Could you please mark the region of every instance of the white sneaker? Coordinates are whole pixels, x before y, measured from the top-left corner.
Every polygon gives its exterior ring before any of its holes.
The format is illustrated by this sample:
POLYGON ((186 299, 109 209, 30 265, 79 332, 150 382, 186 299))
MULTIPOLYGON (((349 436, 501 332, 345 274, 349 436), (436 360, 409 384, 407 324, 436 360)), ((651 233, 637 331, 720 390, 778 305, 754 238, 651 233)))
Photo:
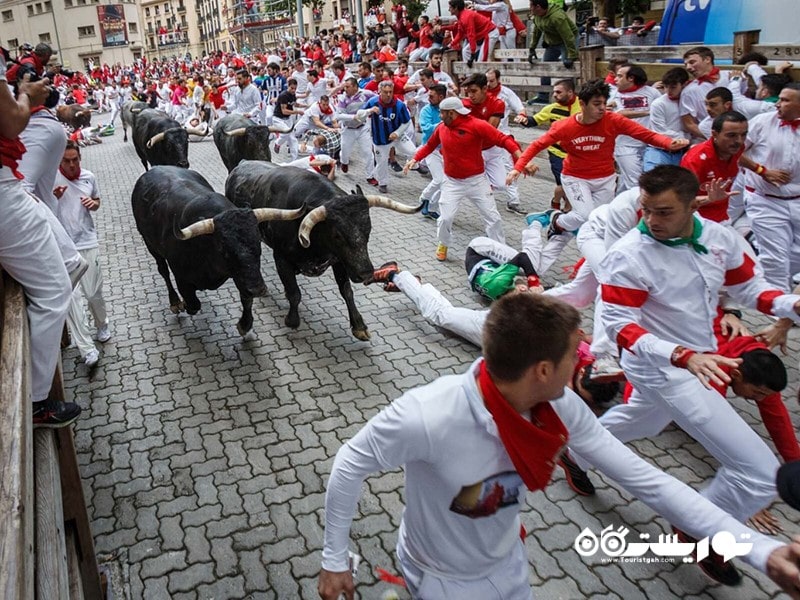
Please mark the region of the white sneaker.
POLYGON ((97 365, 99 361, 99 352, 96 348, 92 350, 90 350, 84 358, 84 362, 87 367, 91 368, 97 365))
POLYGON ((111 336, 108 323, 106 323, 97 328, 96 334, 96 338, 98 342, 104 343, 110 340, 111 336))
POLYGON ((625 378, 624 372, 619 363, 616 357, 609 355, 605 355, 597 358, 592 365, 592 369, 590 379, 593 383, 603 383, 615 381, 619 381, 625 378))

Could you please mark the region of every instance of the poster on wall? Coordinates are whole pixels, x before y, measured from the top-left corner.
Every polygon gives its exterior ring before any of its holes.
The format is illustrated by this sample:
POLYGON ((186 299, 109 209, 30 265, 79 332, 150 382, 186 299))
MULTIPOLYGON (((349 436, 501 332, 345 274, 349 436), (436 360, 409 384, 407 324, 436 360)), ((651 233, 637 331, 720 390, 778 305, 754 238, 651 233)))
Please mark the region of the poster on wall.
POLYGON ((128 45, 127 30, 123 5, 98 5, 97 8, 99 24, 103 47, 107 47, 124 45, 128 45))

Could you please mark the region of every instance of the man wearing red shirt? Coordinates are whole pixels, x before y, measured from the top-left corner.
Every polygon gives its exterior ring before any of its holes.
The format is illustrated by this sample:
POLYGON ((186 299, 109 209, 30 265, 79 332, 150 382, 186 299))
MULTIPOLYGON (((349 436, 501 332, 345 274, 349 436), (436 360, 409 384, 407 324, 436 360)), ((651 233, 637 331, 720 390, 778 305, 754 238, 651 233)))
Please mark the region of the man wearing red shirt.
POLYGON ((417 150, 413 158, 408 161, 404 169, 405 173, 440 146, 444 166, 445 180, 441 190, 440 216, 437 222, 437 236, 439 241, 436 256, 439 261, 446 260, 448 247, 452 238, 452 222, 462 199, 470 199, 479 211, 484 221, 487 237, 500 242, 505 242, 501 219, 492 197, 489 181, 484 171, 483 150, 495 146, 502 146, 517 159, 521 154, 520 147, 512 136, 503 134, 490 124, 470 116, 470 110, 457 98, 446 98, 439 105, 442 124, 436 128, 426 144, 417 150))
MULTIPOLYGON (((748 124, 745 116, 734 110, 718 116, 713 122, 711 139, 696 145, 688 151, 681 161, 681 165, 694 173, 700 182, 702 192, 708 192, 709 184, 716 180, 723 182, 725 191, 729 192, 739 170, 738 162, 743 152, 748 130, 748 124)), ((728 196, 720 200, 702 205, 698 211, 705 218, 721 223, 728 222, 728 196)))
MULTIPOLYGON (((494 45, 499 38, 499 33, 491 19, 471 9, 466 9, 464 0, 449 0, 449 12, 457 18, 456 33, 450 46, 457 48, 462 39, 465 43, 462 48, 462 57, 471 69, 474 60, 484 62, 489 60, 488 51, 494 45)), ((450 27, 442 27, 447 30, 450 27)))
POLYGON ((586 83, 578 94, 581 109, 580 113, 553 124, 551 128, 527 148, 507 177, 508 184, 516 180, 523 171, 532 176, 539 168, 531 161, 539 152, 556 143, 567 153, 562 174, 562 185, 572 208, 569 213, 553 212, 548 237, 577 230, 588 218, 590 212, 598 206, 609 203, 614 197, 616 178, 613 156, 616 138, 620 135, 627 135, 651 145, 670 150, 678 150, 688 145, 688 139, 673 139, 650 130, 630 119, 612 112, 607 112, 606 106, 610 87, 599 79, 586 83))
MULTIPOLYGON (((481 73, 475 73, 462 83, 469 97, 463 101, 465 107, 469 109, 472 116, 488 122, 497 129, 505 114, 506 103, 496 95, 489 94, 487 76, 481 73)), ((514 213, 524 215, 525 211, 521 208, 518 190, 515 182, 508 186, 505 182, 505 176, 510 167, 508 155, 502 148, 495 146, 482 151, 486 174, 493 189, 497 191, 504 191, 507 195, 507 210, 514 213)))

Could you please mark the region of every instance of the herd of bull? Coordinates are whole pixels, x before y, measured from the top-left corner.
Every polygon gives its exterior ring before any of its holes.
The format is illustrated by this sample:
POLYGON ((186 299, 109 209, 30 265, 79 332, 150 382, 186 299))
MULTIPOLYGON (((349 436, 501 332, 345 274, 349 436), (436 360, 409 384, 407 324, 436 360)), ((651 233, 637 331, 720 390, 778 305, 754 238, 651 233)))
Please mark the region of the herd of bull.
POLYGON ((243 312, 236 329, 244 336, 253 328, 252 298, 267 294, 260 267, 261 240, 272 249, 275 265, 290 306, 284 323, 291 328, 299 327, 300 291, 296 275, 319 276, 331 266, 341 294, 347 306, 352 333, 358 340, 369 340, 369 332, 354 302, 351 283, 370 282, 374 270, 368 251, 371 222, 368 209, 379 206, 407 214, 418 212, 422 206, 409 206, 379 195, 365 195, 360 187, 348 194, 320 174, 297 168, 270 163, 269 130, 239 115, 227 115, 215 125, 214 141, 229 173, 224 194, 217 193, 204 177, 188 168, 188 136, 190 132, 165 114, 134 102, 123 106, 124 141, 131 126, 134 146, 147 171, 136 181, 132 194, 132 209, 138 229, 167 286, 171 312, 195 314, 201 309, 196 291, 217 288, 232 278, 240 294, 243 312), (178 290, 172 285, 170 270, 178 290))

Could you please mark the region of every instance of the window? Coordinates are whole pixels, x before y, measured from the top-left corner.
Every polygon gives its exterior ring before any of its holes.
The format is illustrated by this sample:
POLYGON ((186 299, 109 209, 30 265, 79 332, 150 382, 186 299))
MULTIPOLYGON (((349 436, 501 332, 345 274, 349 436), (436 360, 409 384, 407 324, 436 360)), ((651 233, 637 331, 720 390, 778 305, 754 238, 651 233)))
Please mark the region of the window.
POLYGON ((27 8, 27 13, 29 17, 32 17, 34 14, 34 9, 33 5, 28 5, 27 8))
POLYGON ((39 37, 39 42, 44 43, 50 44, 51 42, 51 38, 50 33, 42 33, 44 34, 39 34, 38 39, 39 37))
POLYGON ((165 5, 164 3, 164 13, 169 13, 170 11, 170 4, 166 3, 165 5))
POLYGON ((70 8, 73 7, 73 0, 65 0, 65 6, 66 8, 70 8))
POLYGON ((128 22, 128 30, 130 34, 137 34, 138 32, 138 28, 137 23, 132 22, 128 22))
POLYGON ((80 5, 85 5, 87 4, 87 0, 77 0, 77 4, 80 5))
POLYGON ((159 8, 160 7, 156 6, 154 8, 154 13, 155 15, 159 15, 159 8))
POLYGON ((84 26, 82 27, 78 27, 78 33, 79 37, 93 37, 95 34, 95 30, 94 26, 84 26))
POLYGON ((15 50, 18 48, 19 44, 18 40, 19 39, 15 38, 13 39, 9 39, 8 42, 8 49, 12 49, 15 50))
POLYGON ((2 16, 3 22, 9 22, 14 20, 13 15, 13 11, 11 10, 4 10, 6 11, 2 11, 2 16))
POLYGON ((146 18, 149 18, 150 16, 150 9, 149 7, 145 7, 145 14, 146 18))
POLYGON ((49 0, 47 0, 44 4, 44 12, 52 12, 52 2, 49 0))

